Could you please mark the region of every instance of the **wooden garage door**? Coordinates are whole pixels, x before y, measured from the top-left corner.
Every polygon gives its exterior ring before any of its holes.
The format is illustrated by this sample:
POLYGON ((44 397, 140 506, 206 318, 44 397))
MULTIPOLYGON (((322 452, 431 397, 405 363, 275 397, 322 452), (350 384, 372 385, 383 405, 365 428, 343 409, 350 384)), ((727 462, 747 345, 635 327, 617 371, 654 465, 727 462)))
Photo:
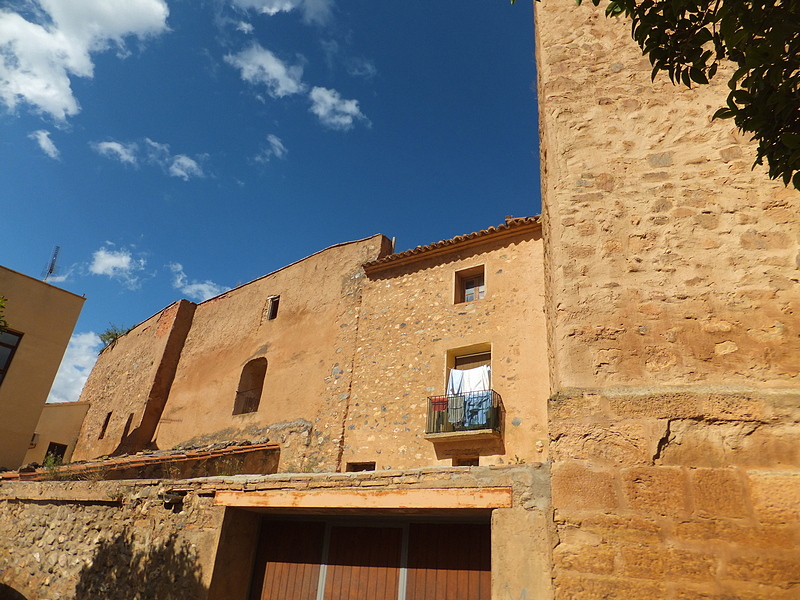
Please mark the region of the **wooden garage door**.
POLYGON ((409 529, 407 569, 406 600, 489 600, 491 592, 491 559, 490 555, 491 541, 489 524, 415 524, 411 523, 409 529))
POLYGON ((265 519, 262 524, 249 600, 489 600, 491 591, 490 526, 486 524, 392 522, 387 525, 370 526, 361 524, 290 521, 279 522, 265 519))
POLYGON ((325 524, 320 522, 284 522, 263 520, 255 562, 251 587, 250 600, 316 600, 325 531, 325 524))
POLYGON ((330 531, 330 538, 324 600, 397 600, 400 574, 403 529, 396 527, 355 527, 333 526, 330 531))

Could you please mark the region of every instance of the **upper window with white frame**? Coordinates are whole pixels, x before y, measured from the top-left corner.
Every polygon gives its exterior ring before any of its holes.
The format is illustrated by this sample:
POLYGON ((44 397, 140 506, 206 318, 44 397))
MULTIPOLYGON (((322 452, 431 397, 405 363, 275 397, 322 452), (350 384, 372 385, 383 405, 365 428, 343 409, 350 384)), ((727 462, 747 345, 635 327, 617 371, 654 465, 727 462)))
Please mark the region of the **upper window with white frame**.
POLYGON ((484 299, 486 292, 484 265, 456 272, 455 289, 455 303, 471 302, 477 300, 484 299))

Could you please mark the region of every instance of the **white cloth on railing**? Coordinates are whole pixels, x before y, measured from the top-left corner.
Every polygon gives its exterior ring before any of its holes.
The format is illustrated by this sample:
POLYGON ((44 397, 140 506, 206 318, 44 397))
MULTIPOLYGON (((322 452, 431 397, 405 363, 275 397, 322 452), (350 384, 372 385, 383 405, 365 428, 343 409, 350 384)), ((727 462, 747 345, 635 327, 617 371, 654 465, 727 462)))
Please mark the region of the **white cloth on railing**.
POLYGON ((449 377, 447 390, 448 400, 448 421, 456 426, 479 427, 486 424, 492 403, 491 384, 491 369, 489 365, 485 365, 466 370, 451 369, 449 377))

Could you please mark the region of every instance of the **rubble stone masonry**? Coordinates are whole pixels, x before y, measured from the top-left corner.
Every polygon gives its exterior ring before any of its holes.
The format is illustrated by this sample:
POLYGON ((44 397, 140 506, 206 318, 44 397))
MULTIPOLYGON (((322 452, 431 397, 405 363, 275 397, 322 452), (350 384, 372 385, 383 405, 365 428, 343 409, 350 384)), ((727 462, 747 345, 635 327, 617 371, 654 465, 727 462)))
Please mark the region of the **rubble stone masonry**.
POLYGON ((714 85, 690 90, 673 86, 663 74, 650 83, 650 64, 630 38, 630 21, 604 18, 601 8, 549 0, 536 4, 546 275, 551 389, 549 416, 553 503, 558 539, 553 553, 555 599, 782 599, 797 598, 800 591, 800 334, 800 193, 768 180, 762 167, 751 170, 755 149, 730 121, 712 121, 711 114, 726 101, 724 74, 714 85))

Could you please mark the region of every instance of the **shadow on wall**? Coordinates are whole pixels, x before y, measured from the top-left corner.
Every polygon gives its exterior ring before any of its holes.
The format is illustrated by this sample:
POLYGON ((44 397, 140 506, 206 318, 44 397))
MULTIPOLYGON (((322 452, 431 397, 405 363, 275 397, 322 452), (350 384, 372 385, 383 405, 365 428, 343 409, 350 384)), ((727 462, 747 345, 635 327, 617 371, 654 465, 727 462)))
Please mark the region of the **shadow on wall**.
MULTIPOLYGON (((92 564, 87 566, 81 571, 74 596, 74 600, 133 600, 198 600, 207 597, 207 590, 201 581, 201 571, 192 548, 178 541, 173 534, 165 542, 149 544, 134 541, 122 533, 116 537, 100 544, 92 564)), ((25 600, 20 596, 8 598, 15 600, 25 600)))
POLYGON ((0 600, 27 600, 26 597, 16 590, 7 585, 0 583, 0 600))

